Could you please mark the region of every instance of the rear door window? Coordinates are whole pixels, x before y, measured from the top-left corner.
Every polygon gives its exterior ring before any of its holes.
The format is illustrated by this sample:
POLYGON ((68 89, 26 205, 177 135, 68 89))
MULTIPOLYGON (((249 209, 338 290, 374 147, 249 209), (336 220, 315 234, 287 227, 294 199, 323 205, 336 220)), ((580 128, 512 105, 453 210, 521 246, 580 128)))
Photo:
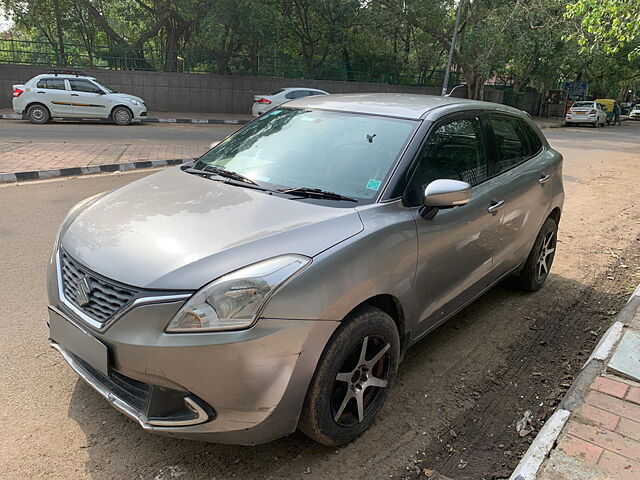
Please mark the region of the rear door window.
POLYGON ((65 90, 66 88, 65 84, 64 79, 56 78, 48 78, 39 80, 37 84, 37 88, 49 89, 58 90, 65 90))
POLYGON ((493 132, 493 136, 497 154, 497 159, 499 166, 501 172, 509 169, 519 164, 528 158, 531 154, 529 143, 526 132, 523 128, 521 121, 515 117, 490 115, 489 120, 493 132))

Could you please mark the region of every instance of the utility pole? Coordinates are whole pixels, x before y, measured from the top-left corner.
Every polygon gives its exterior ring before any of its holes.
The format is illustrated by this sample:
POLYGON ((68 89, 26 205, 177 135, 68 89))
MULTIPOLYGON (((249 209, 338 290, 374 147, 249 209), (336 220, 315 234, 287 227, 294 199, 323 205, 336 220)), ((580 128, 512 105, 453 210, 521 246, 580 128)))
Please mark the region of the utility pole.
POLYGON ((456 17, 455 25, 452 37, 447 66, 443 83, 441 94, 441 96, 445 96, 447 92, 449 77, 455 46, 458 31, 460 22, 462 9, 464 0, 458 0, 458 5, 456 17))

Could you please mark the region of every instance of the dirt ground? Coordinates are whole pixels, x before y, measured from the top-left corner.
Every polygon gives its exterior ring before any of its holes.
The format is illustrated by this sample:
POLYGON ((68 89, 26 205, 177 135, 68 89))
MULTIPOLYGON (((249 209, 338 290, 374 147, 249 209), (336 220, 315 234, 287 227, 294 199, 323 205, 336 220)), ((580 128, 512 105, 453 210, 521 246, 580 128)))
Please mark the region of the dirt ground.
POLYGON ((115 175, 0 187, 0 273, 0 478, 113 479, 336 479, 407 478, 496 479, 508 477, 542 424, 562 396, 597 341, 640 279, 640 123, 625 122, 622 127, 545 129, 551 144, 565 155, 564 177, 567 198, 560 226, 558 250, 551 277, 541 292, 526 295, 501 284, 407 352, 389 401, 370 430, 359 439, 337 450, 318 446, 299 433, 267 445, 255 447, 220 446, 152 436, 114 410, 71 372, 47 343, 44 273, 56 227, 69 206, 86 196, 130 181, 142 174, 115 175), (532 414, 531 432, 521 437, 514 427, 528 409, 532 414))

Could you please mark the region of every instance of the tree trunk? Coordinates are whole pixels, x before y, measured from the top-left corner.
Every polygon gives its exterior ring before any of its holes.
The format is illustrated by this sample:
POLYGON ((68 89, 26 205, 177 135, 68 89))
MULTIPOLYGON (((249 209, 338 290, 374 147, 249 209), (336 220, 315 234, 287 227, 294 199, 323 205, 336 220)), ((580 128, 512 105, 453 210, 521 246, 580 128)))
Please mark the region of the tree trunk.
POLYGON ((54 9, 56 26, 56 30, 58 49, 59 56, 58 57, 58 65, 62 66, 66 66, 67 64, 63 34, 61 22, 61 17, 59 0, 53 0, 54 9))

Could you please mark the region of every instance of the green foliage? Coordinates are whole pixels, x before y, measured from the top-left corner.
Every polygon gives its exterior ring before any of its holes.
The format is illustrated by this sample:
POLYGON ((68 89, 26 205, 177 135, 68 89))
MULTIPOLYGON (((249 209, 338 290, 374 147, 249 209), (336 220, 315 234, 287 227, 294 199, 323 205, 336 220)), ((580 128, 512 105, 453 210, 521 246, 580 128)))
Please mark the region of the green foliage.
POLYGON ((462 1, 463 9, 449 87, 466 82, 469 97, 482 98, 484 84, 510 85, 516 93, 532 87, 542 90, 556 87, 560 81, 586 80, 603 96, 618 96, 640 75, 640 0, 151 0, 0 0, 0 7, 11 14, 15 25, 10 33, 0 34, 0 62, 8 62, 230 74, 245 74, 441 86, 458 5, 462 1))
MULTIPOLYGON (((614 54, 624 47, 633 44, 635 40, 640 38, 640 0, 577 0, 566 5, 568 17, 580 19, 580 28, 574 35, 578 40, 584 51, 590 51, 602 49, 606 54, 614 54)), ((629 59, 640 55, 640 47, 637 45, 628 51, 629 59)))

